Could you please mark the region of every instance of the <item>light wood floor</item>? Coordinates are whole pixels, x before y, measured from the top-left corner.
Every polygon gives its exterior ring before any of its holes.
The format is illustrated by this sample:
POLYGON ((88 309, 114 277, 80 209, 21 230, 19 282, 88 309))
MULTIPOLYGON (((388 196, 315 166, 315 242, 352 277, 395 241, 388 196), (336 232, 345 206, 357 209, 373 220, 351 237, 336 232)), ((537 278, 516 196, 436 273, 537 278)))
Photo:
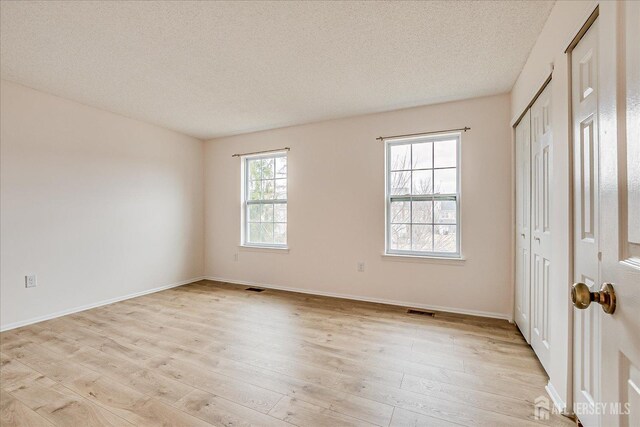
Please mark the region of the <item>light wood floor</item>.
POLYGON ((51 320, 0 334, 1 370, 1 425, 120 426, 138 425, 159 426, 245 426, 350 426, 354 425, 401 426, 479 426, 574 425, 569 419, 555 414, 546 422, 534 421, 534 398, 545 394, 546 375, 515 327, 507 322, 466 316, 439 314, 434 318, 406 314, 403 308, 269 290, 254 294, 243 287, 208 281, 203 281, 51 320))

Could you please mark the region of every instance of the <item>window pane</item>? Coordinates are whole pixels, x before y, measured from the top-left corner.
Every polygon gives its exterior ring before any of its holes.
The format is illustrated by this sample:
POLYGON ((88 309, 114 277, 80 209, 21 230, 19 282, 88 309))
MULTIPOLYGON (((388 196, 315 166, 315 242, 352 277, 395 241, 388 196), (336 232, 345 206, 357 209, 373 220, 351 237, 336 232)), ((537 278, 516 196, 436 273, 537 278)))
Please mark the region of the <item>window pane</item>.
POLYGON ((248 210, 249 211, 248 216, 248 221, 251 222, 260 222, 261 218, 261 205, 249 205, 248 210))
POLYGON ((262 206, 261 221, 262 222, 273 222, 274 212, 274 205, 272 204, 266 204, 262 206))
POLYGON ((262 196, 262 192, 261 181, 249 181, 248 190, 248 200, 260 200, 262 196))
POLYGON ((277 157, 275 160, 275 168, 276 178, 287 178, 287 158, 288 157, 285 156, 281 157, 277 157))
POLYGON ((391 195, 406 195, 410 194, 411 172, 390 172, 390 189, 391 195))
POLYGON ((280 222, 282 223, 287 222, 287 204, 285 203, 279 203, 274 205, 274 221, 276 222, 280 222))
POLYGON ((275 224, 274 225, 274 243, 281 244, 286 244, 287 234, 287 224, 277 223, 275 224))
POLYGON ((432 208, 432 201, 413 201, 412 204, 412 223, 433 223, 432 208))
POLYGON ((446 194, 457 193, 457 182, 456 169, 442 169, 440 170, 434 170, 434 182, 435 184, 434 193, 446 194))
POLYGON ((395 225, 391 225, 390 248, 394 250, 411 250, 411 225, 393 224, 395 225))
POLYGON ((261 226, 261 241, 264 243, 273 243, 273 238, 274 224, 272 223, 262 223, 261 226))
POLYGON ((388 249, 394 251, 410 251, 418 253, 457 253, 458 211, 457 200, 437 200, 441 199, 455 199, 458 192, 458 172, 459 138, 455 136, 435 136, 417 139, 413 142, 395 145, 391 142, 388 146, 387 184, 388 188, 388 205, 387 217, 388 249), (436 195, 451 195, 442 198, 436 195))
POLYGON ((271 179, 275 178, 275 163, 274 158, 264 158, 266 159, 262 159, 262 179, 271 179))
POLYGON ((456 210, 457 210, 455 201, 434 201, 435 219, 435 223, 446 223, 453 224, 457 223, 457 219, 456 210))
POLYGON ((260 238, 261 232, 260 234, 261 227, 259 223, 249 223, 248 226, 248 230, 247 241, 253 243, 260 243, 260 238))
POLYGON ((259 159, 247 159, 247 163, 246 163, 248 174, 248 179, 251 180, 260 180, 262 176, 261 173, 261 160, 259 159))
POLYGON ((410 202, 400 201, 402 202, 391 202, 391 214, 389 219, 391 223, 409 223, 411 222, 410 218, 411 214, 410 208, 411 208, 410 202))
POLYGON ((412 172, 413 176, 412 185, 413 183, 412 194, 417 195, 430 194, 433 192, 432 181, 432 170, 427 170, 423 171, 416 171, 412 172))
POLYGON ((280 199, 282 200, 287 198, 287 180, 285 179, 276 179, 275 182, 275 197, 276 199, 280 199))
POLYGON ((433 235, 433 225, 412 225, 412 232, 413 233, 412 240, 412 251, 432 251, 433 235))
POLYGON ((434 142, 434 167, 438 168, 449 167, 457 167, 457 140, 449 140, 447 141, 442 141, 434 142))
POLYGON ((433 160, 432 143, 430 142, 428 143, 420 143, 412 145, 412 169, 424 169, 433 167, 433 160))
POLYGON ((273 200, 275 195, 275 181, 273 180, 264 180, 266 181, 262 181, 262 199, 265 200, 273 200))
POLYGON ((456 252, 456 247, 457 227, 453 225, 436 225, 434 231, 434 252, 456 252))
POLYGON ((245 242, 257 244, 286 244, 287 234, 287 157, 279 154, 273 157, 246 158, 244 164, 246 168, 245 201, 246 205, 245 220, 245 242), (285 203, 273 203, 276 199, 285 203), (253 203, 258 200, 261 203, 253 203))
POLYGON ((390 145, 390 170, 410 170, 411 144, 405 144, 403 145, 390 145))

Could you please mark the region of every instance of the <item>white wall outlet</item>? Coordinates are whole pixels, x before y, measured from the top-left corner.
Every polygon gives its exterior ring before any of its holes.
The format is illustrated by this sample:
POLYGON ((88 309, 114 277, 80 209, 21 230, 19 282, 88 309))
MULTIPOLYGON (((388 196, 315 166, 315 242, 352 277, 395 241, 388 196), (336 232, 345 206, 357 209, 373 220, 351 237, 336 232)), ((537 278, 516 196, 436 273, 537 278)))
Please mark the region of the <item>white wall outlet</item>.
POLYGON ((234 253, 234 262, 238 262, 239 260, 239 253, 235 252, 237 253, 234 253))
POLYGON ((36 287, 37 285, 37 276, 35 275, 26 275, 25 278, 25 287, 28 288, 36 287))
POLYGON ((365 263, 361 261, 357 263, 357 271, 360 272, 364 272, 365 270, 365 263))

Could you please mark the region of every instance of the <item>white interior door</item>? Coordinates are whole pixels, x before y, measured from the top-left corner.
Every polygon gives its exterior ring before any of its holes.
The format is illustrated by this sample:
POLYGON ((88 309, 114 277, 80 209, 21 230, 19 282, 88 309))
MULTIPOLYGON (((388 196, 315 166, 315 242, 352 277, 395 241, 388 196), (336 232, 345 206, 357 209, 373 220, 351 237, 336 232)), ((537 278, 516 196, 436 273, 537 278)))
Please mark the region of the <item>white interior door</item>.
POLYGON ((530 249, 531 243, 530 224, 531 214, 530 195, 531 178, 530 111, 527 111, 515 129, 516 135, 516 230, 516 264, 515 315, 515 321, 527 342, 530 342, 530 264, 531 254, 530 249))
MULTIPOLYGON (((575 261, 576 279, 590 278, 594 283, 590 290, 598 290, 603 282, 611 284, 615 293, 616 309, 608 315, 595 302, 575 313, 574 342, 574 411, 584 426, 628 427, 640 425, 640 2, 600 2, 600 16, 572 52, 574 113, 585 110, 574 116, 575 152, 582 157, 574 159, 576 168, 575 195, 588 195, 576 202, 574 219, 582 222, 577 230, 575 258, 584 257, 575 261), (592 221, 594 229, 594 244, 599 244, 600 260, 586 241, 578 241, 587 234, 592 221), (594 126, 588 125, 590 108, 595 114, 594 126), (592 97, 597 100, 594 107, 580 98, 592 97), (593 196, 593 217, 584 212, 590 205, 593 196), (585 161, 592 147, 593 161, 585 161)), ((605 303, 613 298, 594 294, 589 297, 605 303)))
POLYGON ((552 187, 551 183, 552 149, 551 102, 551 81, 542 92, 531 108, 531 202, 532 206, 531 231, 531 333, 530 342, 542 365, 549 371, 550 348, 548 339, 549 335, 549 289, 551 254, 552 254, 550 220, 550 204, 552 187))
POLYGON ((603 404, 613 405, 620 404, 620 411, 610 409, 603 411, 601 426, 640 426, 640 2, 630 1, 601 4, 601 17, 612 23, 616 22, 621 25, 620 39, 607 32, 601 52, 601 59, 606 54, 606 60, 601 60, 600 72, 606 76, 601 85, 601 174, 600 178, 601 216, 601 280, 613 284, 617 298, 617 308, 614 315, 602 315, 602 334, 601 395, 603 404), (602 88, 605 81, 609 84, 606 91, 602 88))
MULTIPOLYGON (((586 284, 591 292, 600 290, 599 265, 599 203, 598 199, 599 175, 598 80, 598 21, 596 20, 571 53, 572 67, 573 158, 574 165, 573 190, 573 213, 574 282, 586 284)), ((599 387, 600 309, 580 310, 574 309, 574 364, 573 368, 575 412, 581 413, 580 419, 586 427, 598 425, 596 405, 600 398, 599 387)))

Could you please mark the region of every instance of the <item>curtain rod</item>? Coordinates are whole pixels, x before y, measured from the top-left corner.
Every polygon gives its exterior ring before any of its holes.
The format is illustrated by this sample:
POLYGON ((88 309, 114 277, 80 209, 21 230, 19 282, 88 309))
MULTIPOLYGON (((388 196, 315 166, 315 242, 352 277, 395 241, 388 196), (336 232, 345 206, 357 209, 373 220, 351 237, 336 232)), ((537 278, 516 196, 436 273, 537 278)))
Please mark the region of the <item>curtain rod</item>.
POLYGON ((420 133, 406 134, 389 136, 379 137, 375 139, 378 140, 382 141, 386 139, 390 139, 408 137, 419 136, 433 134, 444 133, 456 131, 463 131, 465 132, 471 129, 470 127, 463 127, 465 128, 450 129, 437 131, 423 132, 420 133))
POLYGON ((252 155, 268 153, 284 151, 290 151, 290 147, 285 147, 283 148, 275 149, 260 151, 255 152, 241 153, 233 154, 232 157, 238 157, 252 155))

